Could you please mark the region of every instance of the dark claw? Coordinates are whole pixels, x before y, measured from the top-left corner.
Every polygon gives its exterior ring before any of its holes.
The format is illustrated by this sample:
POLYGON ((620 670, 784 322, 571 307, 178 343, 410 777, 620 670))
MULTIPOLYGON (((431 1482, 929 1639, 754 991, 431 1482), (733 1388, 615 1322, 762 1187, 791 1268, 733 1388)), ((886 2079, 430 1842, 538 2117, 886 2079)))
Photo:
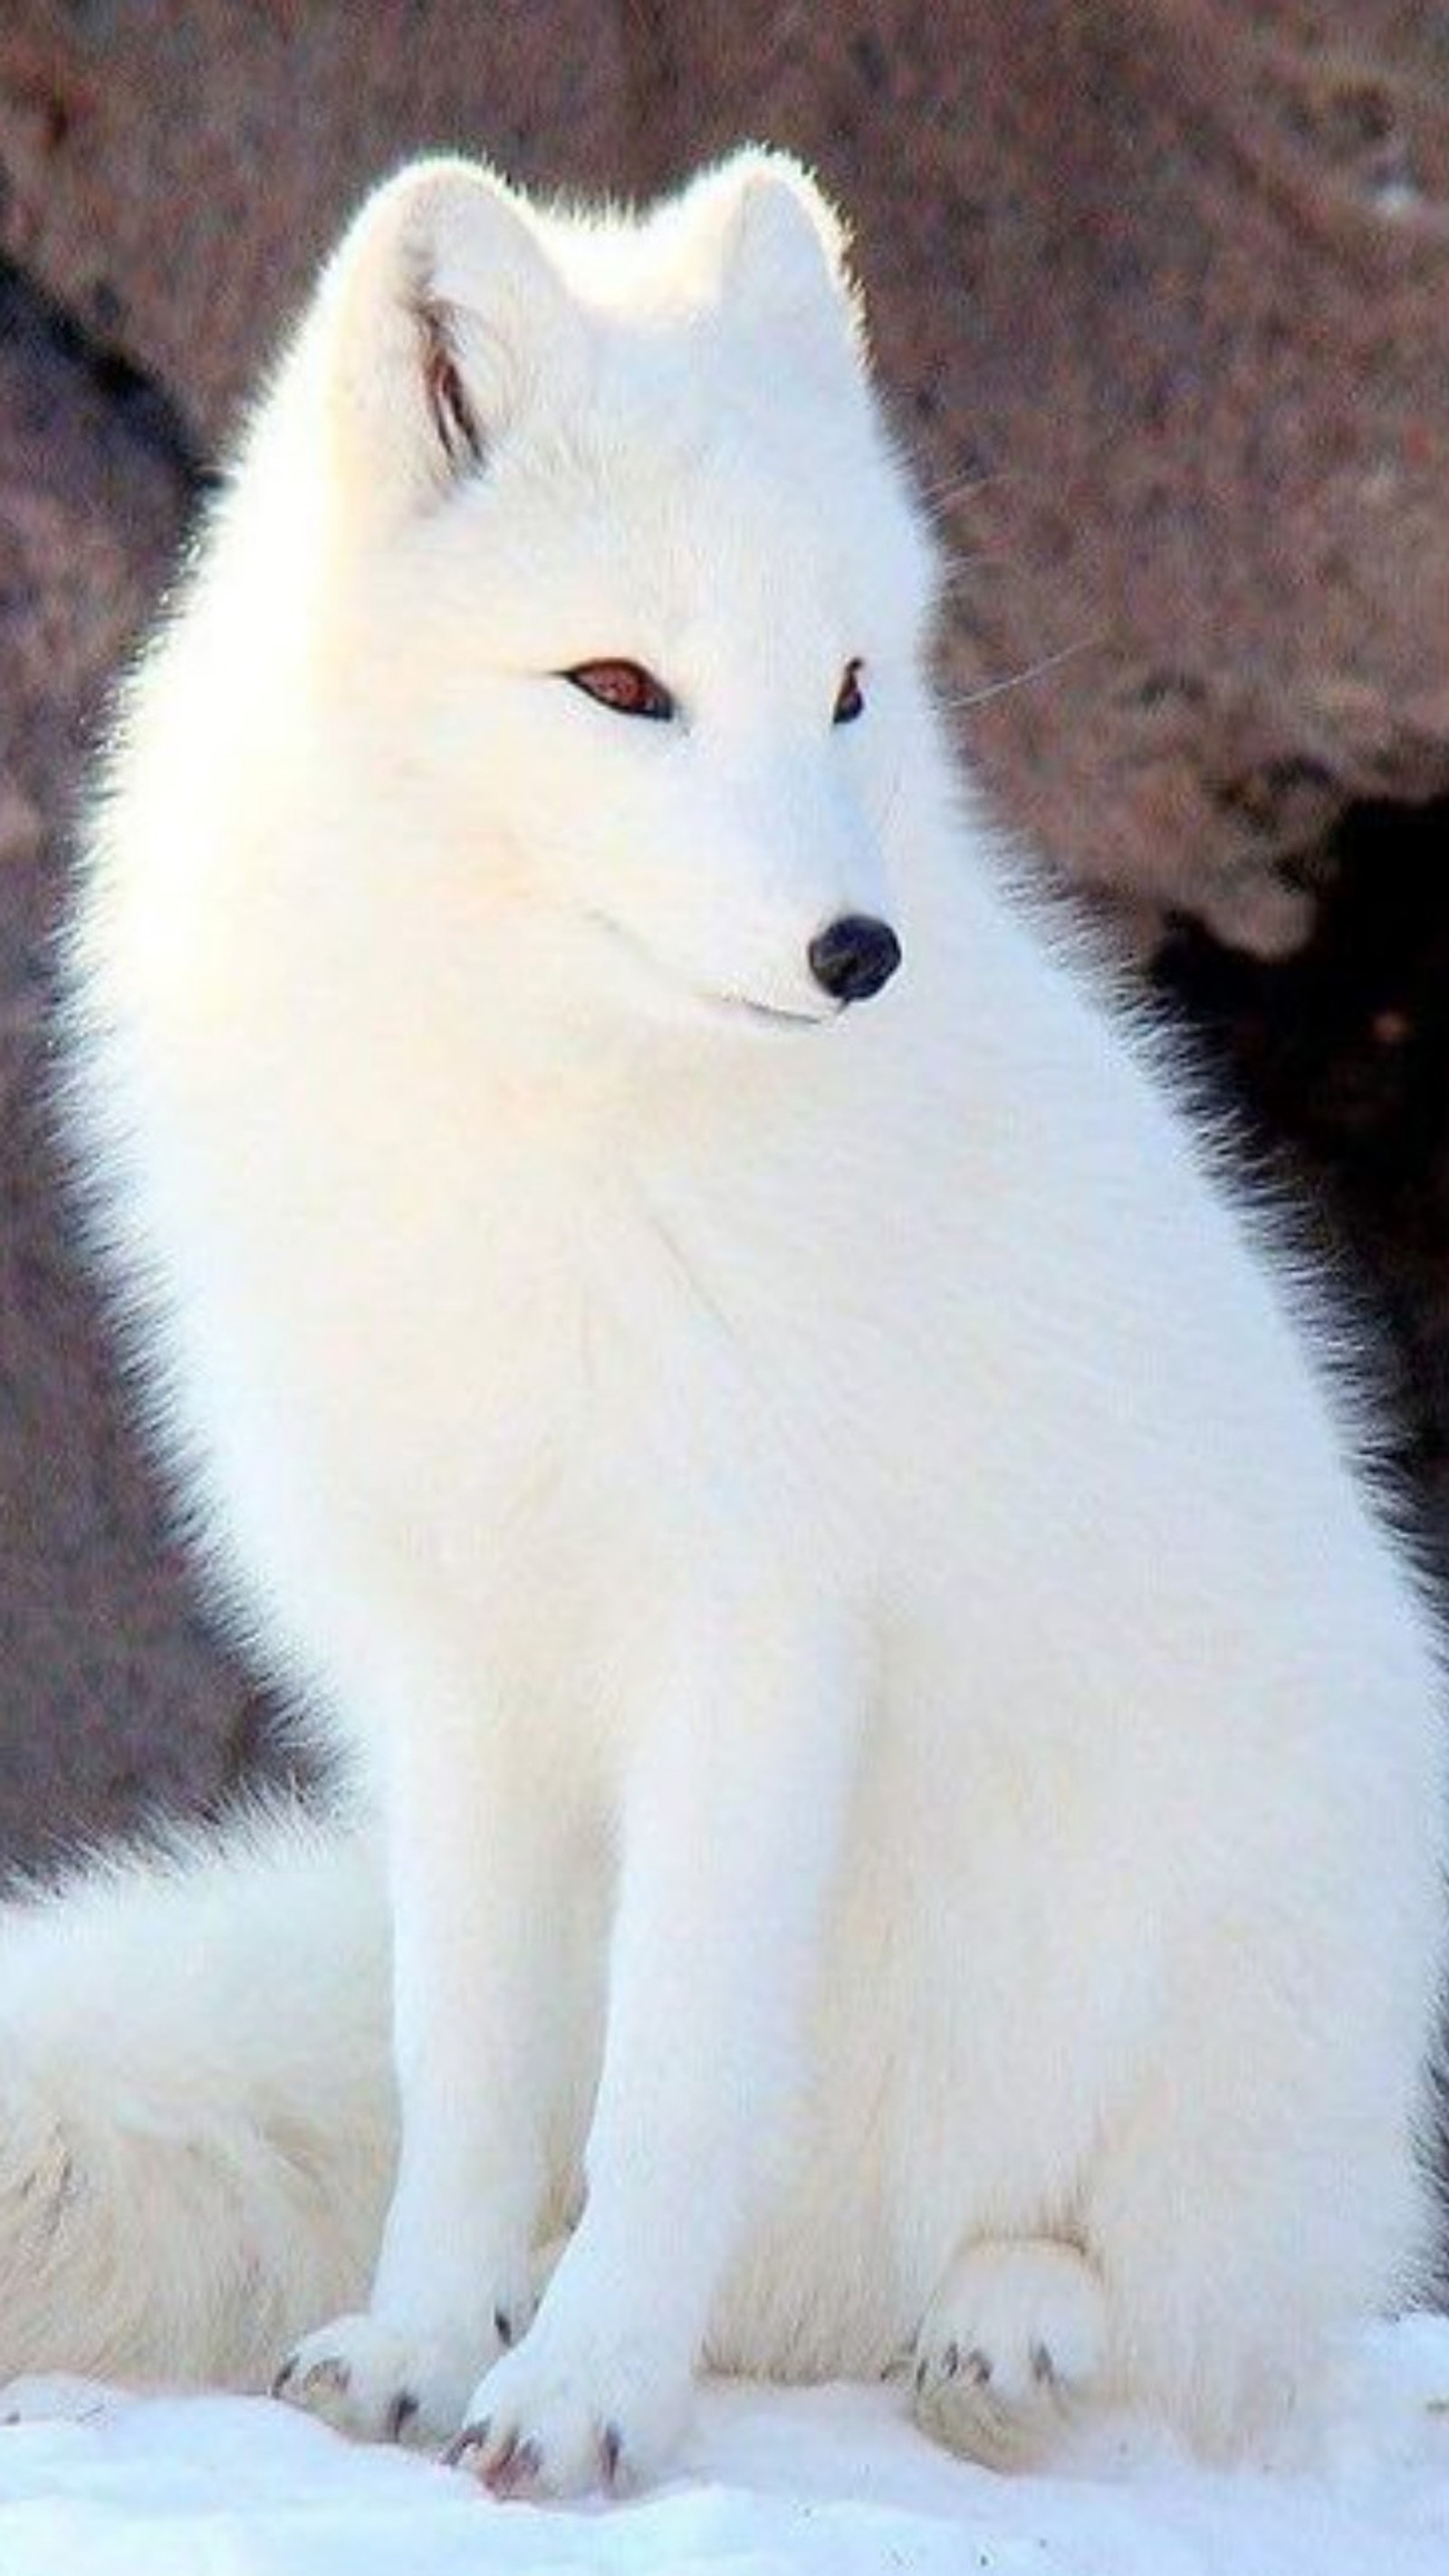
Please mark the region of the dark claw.
POLYGON ((495 2494, 510 2495, 537 2477, 542 2463, 541 2445, 533 2438, 519 2442, 515 2436, 510 2440, 501 2456, 485 2474, 486 2482, 495 2494))
POLYGON ((1038 2385, 1054 2385, 1057 2375, 1053 2357, 1049 2349, 1041 2342, 1032 2345, 1030 2357, 1033 2376, 1038 2385))
POLYGON ((928 2361, 923 2357, 917 2363, 914 2374, 914 2386, 918 2394, 924 2391, 928 2375, 928 2361))
POLYGON ((483 2449, 491 2428, 491 2419, 484 2418, 465 2425, 442 2452, 443 2465, 454 2467, 461 2466, 471 2452, 483 2449))
POLYGON ((600 2453, 605 2482, 612 2487, 617 2483, 624 2449, 623 2439, 619 2426, 611 2421, 604 2426, 600 2443, 600 2453))
POLYGON ((296 2356, 292 2356, 285 2360, 274 2376, 270 2388, 270 2394, 275 2399, 281 2398, 295 2377, 297 2366, 296 2356))
POLYGON ((986 2386, 992 2378, 992 2366, 989 2356, 979 2348, 973 2348, 966 2356, 961 2372, 974 2386, 986 2386))
POLYGON ((942 2357, 942 2368, 943 2376, 948 2379, 955 2377, 959 2371, 961 2359, 959 2347, 955 2341, 951 2341, 946 2347, 942 2357))
POLYGON ((419 2413, 419 2399, 411 2391, 403 2390, 396 2395, 388 2409, 385 2421, 386 2438, 393 2441, 399 2441, 406 2427, 419 2413))
POLYGON ((494 2325, 501 2344, 506 2349, 511 2347, 514 2340, 514 2328, 510 2314, 499 2307, 494 2310, 494 2325))

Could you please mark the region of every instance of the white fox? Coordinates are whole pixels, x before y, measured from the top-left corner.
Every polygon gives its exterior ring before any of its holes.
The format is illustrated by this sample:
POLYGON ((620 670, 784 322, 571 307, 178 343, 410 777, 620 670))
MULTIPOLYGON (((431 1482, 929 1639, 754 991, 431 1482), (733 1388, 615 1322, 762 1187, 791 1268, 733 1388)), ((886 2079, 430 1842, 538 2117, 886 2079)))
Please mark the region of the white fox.
POLYGON ((904 2370, 921 2422, 983 2460, 1032 2460, 1083 2402, 1140 2400, 1210 2449, 1243 2444, 1308 2395, 1338 2330, 1415 2292, 1431 2241, 1420 2128, 1443 1942, 1439 1653, 1411 1566, 1365 1490, 1362 1432, 1326 1389, 1331 1335, 1310 1291, 1174 1097, 1173 1050, 1118 1005, 1095 962, 1013 893, 956 773, 927 674, 934 552, 873 400, 837 220, 797 167, 748 152, 642 219, 542 211, 469 163, 423 163, 377 193, 343 242, 260 411, 178 607, 133 685, 74 934, 75 1118, 167 1442, 219 1583, 257 1651, 351 1758, 345 1808, 102 1869, 9 1914, 0 1945, 0 2365, 266 2381, 294 2399, 363 2434, 438 2438, 505 2494, 647 2478, 670 2452, 698 2365, 791 2378, 904 2370))

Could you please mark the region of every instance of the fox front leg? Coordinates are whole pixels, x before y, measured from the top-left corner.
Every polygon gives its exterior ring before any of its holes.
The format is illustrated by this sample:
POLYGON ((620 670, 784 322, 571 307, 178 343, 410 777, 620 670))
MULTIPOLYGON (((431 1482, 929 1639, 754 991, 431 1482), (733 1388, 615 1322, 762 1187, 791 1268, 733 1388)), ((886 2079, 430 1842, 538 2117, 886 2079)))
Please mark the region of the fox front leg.
POLYGON ((501 2493, 560 2492, 649 2479, 680 2432, 718 2283, 751 2211, 765 2156, 797 2093, 821 1928, 853 1772, 863 1689, 856 1641, 822 1631, 819 1612, 743 1586, 732 1611, 716 1599, 685 1624, 637 1744, 627 1787, 603 2070, 588 2149, 586 2210, 527 2337, 484 2376, 454 2452, 501 2493))
POLYGON ((368 2308, 309 2334, 282 2366, 276 2392, 360 2436, 444 2439, 456 2431, 480 2369, 526 2331, 536 2299, 534 2241, 546 2191, 545 2136, 556 2085, 562 1931, 567 1818, 471 1707, 440 1711, 415 1696, 388 1750, 386 1779, 393 1933, 394 2054, 401 2121, 399 2165, 368 2308))

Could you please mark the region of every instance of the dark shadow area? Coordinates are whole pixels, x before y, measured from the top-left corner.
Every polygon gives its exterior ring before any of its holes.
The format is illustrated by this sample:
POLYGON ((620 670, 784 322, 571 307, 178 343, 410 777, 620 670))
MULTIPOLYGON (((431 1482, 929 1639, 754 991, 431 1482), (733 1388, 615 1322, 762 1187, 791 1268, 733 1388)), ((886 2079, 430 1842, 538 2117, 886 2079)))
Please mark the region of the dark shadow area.
POLYGON ((1352 806, 1302 871, 1322 890, 1315 935, 1287 962, 1265 964, 1222 947, 1197 928, 1176 929, 1157 960, 1155 980, 1185 1011, 1228 1080, 1255 1140, 1299 1173, 1387 1321, 1400 1357, 1405 1412, 1403 1454, 1443 1563, 1449 1563, 1449 901, 1449 798, 1419 805, 1372 801, 1352 806))
POLYGON ((175 403, 128 358, 100 338, 84 331, 75 317, 44 297, 13 264, 0 258, 0 340, 48 349, 83 372, 94 392, 109 403, 118 422, 136 438, 148 444, 194 495, 213 487, 219 478, 201 457, 175 403))

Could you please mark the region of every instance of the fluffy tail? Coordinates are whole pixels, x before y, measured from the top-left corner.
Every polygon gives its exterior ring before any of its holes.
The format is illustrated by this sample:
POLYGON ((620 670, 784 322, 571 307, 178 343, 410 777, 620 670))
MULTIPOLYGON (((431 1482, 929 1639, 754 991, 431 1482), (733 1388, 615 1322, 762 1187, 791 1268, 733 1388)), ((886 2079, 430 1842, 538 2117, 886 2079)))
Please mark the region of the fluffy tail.
POLYGON ((375 2251, 395 2152, 394 2110, 388 2061, 386 1930, 380 1873, 362 1832, 263 1810, 229 1832, 107 1862, 0 1910, 0 2376, 59 2369, 135 2381, 263 2384, 298 2334, 325 2316, 360 2304, 375 2251))

